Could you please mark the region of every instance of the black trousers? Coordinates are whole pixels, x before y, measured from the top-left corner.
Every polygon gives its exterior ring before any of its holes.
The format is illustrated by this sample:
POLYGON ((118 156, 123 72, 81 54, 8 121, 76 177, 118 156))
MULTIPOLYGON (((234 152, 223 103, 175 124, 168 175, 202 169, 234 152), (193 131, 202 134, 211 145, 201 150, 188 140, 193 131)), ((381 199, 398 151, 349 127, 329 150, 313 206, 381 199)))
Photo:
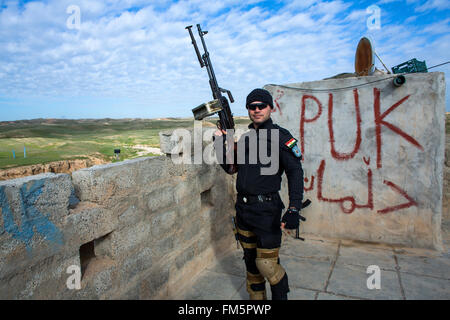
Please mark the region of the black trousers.
MULTIPOLYGON (((284 206, 278 193, 271 195, 272 201, 264 201, 244 202, 239 194, 236 206, 236 221, 238 229, 239 239, 244 251, 244 259, 248 276, 260 275, 260 271, 257 266, 256 262, 258 249, 278 249, 281 245, 282 232, 280 228, 280 223, 282 211, 284 206)), ((283 278, 276 284, 271 283, 272 299, 287 299, 287 293, 289 290, 287 274, 284 274, 283 278)), ((265 282, 250 284, 250 291, 261 291, 265 290, 265 282)), ((276 253, 277 263, 280 264, 278 253, 276 253)))

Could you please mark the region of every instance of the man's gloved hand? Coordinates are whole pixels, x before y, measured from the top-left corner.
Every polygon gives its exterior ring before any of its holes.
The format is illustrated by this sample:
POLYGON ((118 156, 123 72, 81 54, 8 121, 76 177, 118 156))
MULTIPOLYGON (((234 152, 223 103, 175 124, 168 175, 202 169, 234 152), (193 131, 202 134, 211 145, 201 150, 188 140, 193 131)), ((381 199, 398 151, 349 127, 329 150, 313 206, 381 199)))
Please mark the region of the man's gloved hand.
MULTIPOLYGON (((297 229, 299 226, 300 214, 298 209, 291 207, 290 207, 285 213, 282 218, 282 223, 284 223, 284 228, 289 229, 297 229)), ((302 220, 305 218, 301 217, 303 218, 302 220)))

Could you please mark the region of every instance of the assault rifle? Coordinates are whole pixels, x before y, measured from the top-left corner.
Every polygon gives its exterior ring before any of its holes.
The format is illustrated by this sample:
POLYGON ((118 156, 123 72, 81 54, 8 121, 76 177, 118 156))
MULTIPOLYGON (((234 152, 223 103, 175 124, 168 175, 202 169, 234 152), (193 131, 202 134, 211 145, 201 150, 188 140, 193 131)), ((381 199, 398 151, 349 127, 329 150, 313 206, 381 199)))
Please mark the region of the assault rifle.
MULTIPOLYGON (((234 130, 235 126, 233 116, 227 98, 221 94, 226 92, 232 104, 234 101, 233 97, 230 91, 219 87, 212 65, 205 41, 203 36, 209 32, 207 31, 203 31, 198 23, 197 27, 204 51, 203 55, 200 54, 195 38, 191 29, 192 25, 185 28, 189 33, 201 68, 206 67, 209 78, 209 82, 214 100, 202 104, 192 110, 195 120, 201 120, 217 113, 219 117, 217 124, 218 129, 226 131, 230 129, 234 130)), ((231 174, 237 171, 236 162, 235 161, 227 166, 227 172, 231 174)), ((236 161, 236 142, 234 143, 234 155, 236 161)))

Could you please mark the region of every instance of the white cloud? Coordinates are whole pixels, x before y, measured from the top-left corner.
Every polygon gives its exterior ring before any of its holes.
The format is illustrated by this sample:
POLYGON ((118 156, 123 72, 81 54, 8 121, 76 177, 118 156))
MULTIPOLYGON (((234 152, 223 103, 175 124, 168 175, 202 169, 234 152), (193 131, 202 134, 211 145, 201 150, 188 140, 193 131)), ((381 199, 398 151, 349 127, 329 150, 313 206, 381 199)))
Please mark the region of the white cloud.
POLYGON ((421 32, 421 33, 430 34, 449 34, 450 32, 450 18, 445 19, 445 20, 434 23, 425 27, 421 32))
POLYGON ((420 12, 436 9, 437 10, 441 10, 450 9, 450 1, 446 0, 428 0, 422 5, 418 7, 416 7, 415 11, 420 12))

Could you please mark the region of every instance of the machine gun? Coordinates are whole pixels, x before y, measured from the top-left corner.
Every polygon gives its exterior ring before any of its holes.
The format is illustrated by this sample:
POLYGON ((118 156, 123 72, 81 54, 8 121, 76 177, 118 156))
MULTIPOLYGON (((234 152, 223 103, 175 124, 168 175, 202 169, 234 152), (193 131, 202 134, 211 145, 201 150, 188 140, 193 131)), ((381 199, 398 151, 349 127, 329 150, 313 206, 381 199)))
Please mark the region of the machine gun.
MULTIPOLYGON (((230 91, 219 87, 211 62, 209 53, 207 50, 206 44, 203 36, 209 32, 201 30, 200 24, 197 24, 198 32, 203 45, 204 53, 202 56, 200 53, 197 44, 191 29, 192 25, 185 28, 189 33, 201 68, 206 67, 209 78, 209 82, 214 100, 202 104, 192 110, 195 120, 201 120, 218 112, 219 120, 216 125, 221 130, 226 131, 235 127, 233 116, 227 99, 222 93, 227 93, 229 99, 233 104, 234 100, 230 91)), ((227 172, 231 174, 237 171, 236 162, 235 161, 228 165, 227 172)), ((234 143, 234 157, 236 161, 236 143, 234 143)))
POLYGON ((226 92, 232 104, 234 101, 233 97, 230 91, 219 87, 212 65, 209 54, 207 50, 205 41, 203 36, 208 33, 206 31, 202 31, 200 24, 197 24, 198 31, 204 50, 204 54, 201 56, 191 29, 193 26, 187 26, 186 28, 189 32, 195 51, 201 67, 206 67, 209 78, 209 82, 214 100, 200 105, 192 110, 195 120, 201 120, 206 117, 218 113, 219 117, 219 121, 217 125, 220 130, 234 129, 234 121, 228 101, 222 94, 226 92))

